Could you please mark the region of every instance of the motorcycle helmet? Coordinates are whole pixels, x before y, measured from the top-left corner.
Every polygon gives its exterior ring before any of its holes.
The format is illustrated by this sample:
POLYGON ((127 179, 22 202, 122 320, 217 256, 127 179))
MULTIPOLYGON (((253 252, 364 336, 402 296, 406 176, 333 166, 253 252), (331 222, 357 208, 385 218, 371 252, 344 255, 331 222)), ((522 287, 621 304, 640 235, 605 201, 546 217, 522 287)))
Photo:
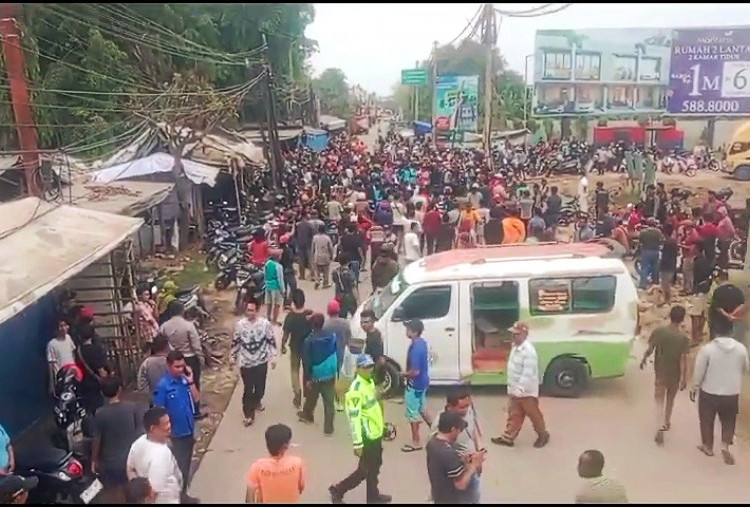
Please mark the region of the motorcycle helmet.
POLYGON ((397 435, 397 429, 395 425, 391 423, 386 423, 383 438, 386 441, 391 441, 396 439, 397 435))

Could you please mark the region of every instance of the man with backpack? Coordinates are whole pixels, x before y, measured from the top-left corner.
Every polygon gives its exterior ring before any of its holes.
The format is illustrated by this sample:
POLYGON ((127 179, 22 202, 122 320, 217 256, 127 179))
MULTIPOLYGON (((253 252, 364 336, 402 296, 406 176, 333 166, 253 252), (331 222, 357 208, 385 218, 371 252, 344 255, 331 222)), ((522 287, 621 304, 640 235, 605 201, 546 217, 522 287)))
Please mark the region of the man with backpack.
POLYGON ((348 267, 350 258, 346 252, 341 252, 339 258, 340 263, 338 267, 332 274, 332 279, 335 290, 335 297, 339 302, 341 306, 341 317, 346 318, 349 314, 353 315, 356 311, 357 305, 357 300, 354 292, 356 284, 352 271, 348 267))

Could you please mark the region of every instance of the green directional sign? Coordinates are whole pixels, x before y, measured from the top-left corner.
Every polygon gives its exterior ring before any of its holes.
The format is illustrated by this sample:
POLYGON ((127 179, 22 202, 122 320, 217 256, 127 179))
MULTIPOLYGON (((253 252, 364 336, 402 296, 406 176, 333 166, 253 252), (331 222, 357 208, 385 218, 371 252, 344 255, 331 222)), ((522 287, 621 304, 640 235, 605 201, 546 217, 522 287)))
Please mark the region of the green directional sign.
POLYGON ((416 69, 406 69, 401 71, 401 84, 403 85, 420 86, 427 85, 428 81, 427 70, 418 68, 416 69))

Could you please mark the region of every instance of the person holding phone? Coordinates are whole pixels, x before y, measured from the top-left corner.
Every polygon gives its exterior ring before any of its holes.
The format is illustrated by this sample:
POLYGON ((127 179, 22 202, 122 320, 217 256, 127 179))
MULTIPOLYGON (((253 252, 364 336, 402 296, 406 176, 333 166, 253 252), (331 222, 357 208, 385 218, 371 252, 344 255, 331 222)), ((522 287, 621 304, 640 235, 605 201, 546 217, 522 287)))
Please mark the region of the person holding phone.
POLYGON ((186 365, 184 353, 174 350, 167 354, 167 372, 158 384, 154 397, 154 406, 161 406, 165 408, 171 422, 171 433, 172 451, 183 478, 182 487, 182 503, 198 503, 186 494, 190 481, 190 470, 195 440, 194 436, 195 426, 194 405, 201 397, 195 384, 192 369, 186 365))
MULTIPOLYGON (((481 431, 479 427, 471 396, 467 386, 454 386, 448 391, 444 413, 451 413, 459 415, 466 424, 465 428, 460 432, 452 446, 462 458, 468 459, 473 453, 486 451, 483 446, 481 431)), ((480 465, 472 477, 466 490, 466 494, 470 499, 472 503, 480 503, 480 490, 479 479, 483 470, 480 465)), ((439 421, 437 418, 432 428, 434 435, 439 433, 439 421)))
POLYGON ((454 446, 460 434, 466 430, 468 424, 457 412, 447 411, 440 414, 438 421, 437 433, 428 441, 426 448, 428 474, 430 482, 432 498, 435 504, 467 504, 476 503, 474 493, 470 487, 474 476, 478 474, 486 457, 486 453, 484 449, 461 456, 454 446))

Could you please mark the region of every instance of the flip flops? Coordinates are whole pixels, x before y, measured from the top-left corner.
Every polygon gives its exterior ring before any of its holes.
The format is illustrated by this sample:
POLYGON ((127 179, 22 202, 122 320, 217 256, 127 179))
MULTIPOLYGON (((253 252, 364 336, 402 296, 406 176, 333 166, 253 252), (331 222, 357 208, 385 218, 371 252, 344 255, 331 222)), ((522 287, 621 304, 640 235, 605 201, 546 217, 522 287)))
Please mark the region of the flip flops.
POLYGON ((405 453, 408 453, 418 451, 423 449, 422 446, 415 446, 411 444, 405 444, 405 445, 401 447, 401 451, 405 453))

